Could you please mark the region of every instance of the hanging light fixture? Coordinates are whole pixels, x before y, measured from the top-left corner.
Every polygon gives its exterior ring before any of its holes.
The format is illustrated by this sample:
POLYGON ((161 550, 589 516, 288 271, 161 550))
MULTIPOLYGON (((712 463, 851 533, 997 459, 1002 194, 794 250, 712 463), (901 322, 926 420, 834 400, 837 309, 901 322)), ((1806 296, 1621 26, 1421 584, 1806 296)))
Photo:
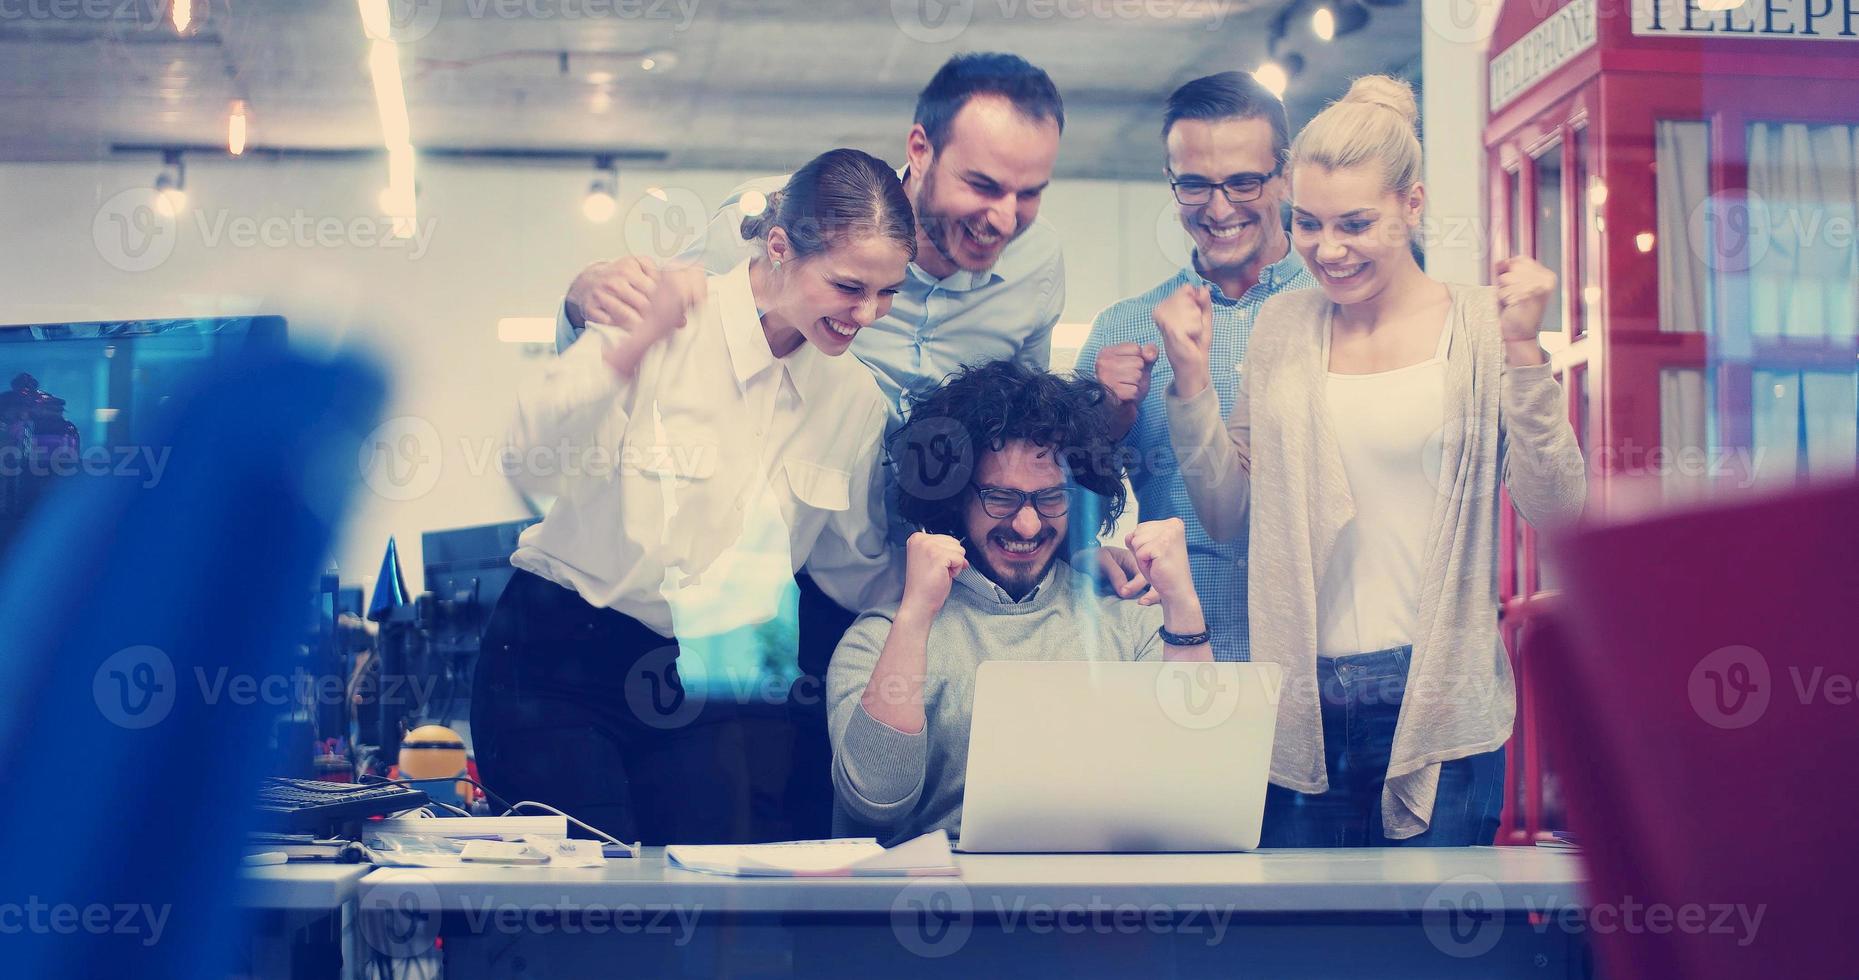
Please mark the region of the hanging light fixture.
POLYGON ((1328 6, 1319 6, 1313 14, 1310 21, 1312 33, 1320 40, 1326 42, 1333 40, 1336 34, 1336 25, 1335 16, 1328 6))
POLYGON ((610 221, 617 211, 618 173, 611 156, 600 156, 595 159, 596 174, 582 203, 582 214, 591 222, 599 224, 610 221))
POLYGON ((168 150, 163 153, 163 167, 156 177, 153 187, 155 192, 154 208, 164 217, 173 218, 181 214, 186 209, 187 199, 185 184, 185 167, 180 151, 168 150))
POLYGON ((247 145, 248 129, 248 120, 245 100, 234 100, 228 118, 228 131, 227 144, 229 154, 236 157, 242 155, 247 145))

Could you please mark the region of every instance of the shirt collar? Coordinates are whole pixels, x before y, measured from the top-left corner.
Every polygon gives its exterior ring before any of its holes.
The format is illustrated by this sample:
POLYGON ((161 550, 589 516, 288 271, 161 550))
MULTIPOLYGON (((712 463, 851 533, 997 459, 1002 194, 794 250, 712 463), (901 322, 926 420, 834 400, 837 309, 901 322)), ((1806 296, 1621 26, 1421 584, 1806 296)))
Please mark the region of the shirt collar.
MULTIPOLYGON (((1262 269, 1254 288, 1263 289, 1268 293, 1276 291, 1305 269, 1303 261, 1294 248, 1287 247, 1286 254, 1278 260, 1262 269)), ((1193 283, 1199 282, 1209 286, 1214 298, 1236 303, 1241 297, 1228 297, 1217 284, 1203 276, 1198 265, 1198 250, 1191 250, 1189 263, 1182 269, 1186 282, 1193 283)))
POLYGON ((990 579, 971 563, 958 574, 955 581, 982 597, 1002 606, 1029 606, 1035 602, 1051 580, 1054 571, 1064 561, 1058 558, 1049 565, 1044 577, 1023 597, 1016 601, 1011 595, 990 579))
POLYGON ((784 358, 776 358, 769 346, 750 284, 749 261, 745 260, 727 273, 712 279, 710 295, 719 305, 719 315, 732 366, 738 385, 745 386, 765 369, 780 368, 784 371, 803 402, 807 401, 819 377, 817 362, 823 355, 811 343, 803 341, 802 345, 784 358))

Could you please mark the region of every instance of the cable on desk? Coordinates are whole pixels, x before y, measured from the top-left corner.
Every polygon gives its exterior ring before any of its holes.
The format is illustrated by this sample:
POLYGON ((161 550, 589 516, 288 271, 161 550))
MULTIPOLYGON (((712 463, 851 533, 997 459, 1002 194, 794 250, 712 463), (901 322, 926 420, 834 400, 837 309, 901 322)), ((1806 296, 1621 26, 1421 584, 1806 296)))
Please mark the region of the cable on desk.
POLYGON ((534 807, 562 817, 577 826, 616 846, 624 848, 633 856, 638 856, 641 845, 636 842, 631 843, 623 841, 570 815, 554 807, 534 801, 522 801, 507 809, 502 816, 510 816, 523 807, 534 807))

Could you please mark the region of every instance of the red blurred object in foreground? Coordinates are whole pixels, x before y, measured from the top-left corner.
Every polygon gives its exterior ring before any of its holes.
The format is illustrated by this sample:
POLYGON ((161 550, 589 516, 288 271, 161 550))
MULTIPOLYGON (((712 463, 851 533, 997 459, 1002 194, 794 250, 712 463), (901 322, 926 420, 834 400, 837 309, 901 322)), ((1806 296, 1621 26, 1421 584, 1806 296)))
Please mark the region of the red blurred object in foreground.
POLYGON ((1859 698, 1853 689, 1859 663, 1853 620, 1859 597, 1859 483, 1579 533, 1559 549, 1568 603, 1538 639, 1544 692, 1556 706, 1544 714, 1545 737, 1567 785, 1571 821, 1591 876, 1587 930, 1607 975, 1621 977, 1852 977, 1859 961, 1859 930, 1852 926, 1853 894, 1859 882, 1859 777, 1859 698))

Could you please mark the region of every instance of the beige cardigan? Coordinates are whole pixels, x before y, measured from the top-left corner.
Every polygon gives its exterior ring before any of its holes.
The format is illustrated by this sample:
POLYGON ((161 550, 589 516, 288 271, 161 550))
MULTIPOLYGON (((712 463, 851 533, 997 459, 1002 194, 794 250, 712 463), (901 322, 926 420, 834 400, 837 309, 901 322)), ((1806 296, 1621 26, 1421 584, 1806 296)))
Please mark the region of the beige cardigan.
MULTIPOLYGON (((1563 393, 1548 365, 1517 367, 1506 364, 1494 288, 1451 286, 1446 414, 1436 501, 1428 534, 1413 655, 1381 804, 1385 833, 1396 840, 1423 833, 1430 824, 1441 763, 1496 749, 1511 735, 1516 700, 1510 668, 1496 629, 1500 478, 1522 516, 1536 526, 1566 523, 1578 517, 1585 498, 1584 463, 1566 415, 1563 393)), ((1249 522, 1249 612, 1252 659, 1285 667, 1271 771, 1272 782, 1306 794, 1328 791, 1316 677, 1317 590, 1340 531, 1354 518, 1355 508, 1324 400, 1327 365, 1320 362, 1332 306, 1318 287, 1274 295, 1261 307, 1242 372, 1240 393, 1223 429, 1212 387, 1187 400, 1167 395, 1171 439, 1196 512, 1213 538, 1232 541, 1249 522)))

